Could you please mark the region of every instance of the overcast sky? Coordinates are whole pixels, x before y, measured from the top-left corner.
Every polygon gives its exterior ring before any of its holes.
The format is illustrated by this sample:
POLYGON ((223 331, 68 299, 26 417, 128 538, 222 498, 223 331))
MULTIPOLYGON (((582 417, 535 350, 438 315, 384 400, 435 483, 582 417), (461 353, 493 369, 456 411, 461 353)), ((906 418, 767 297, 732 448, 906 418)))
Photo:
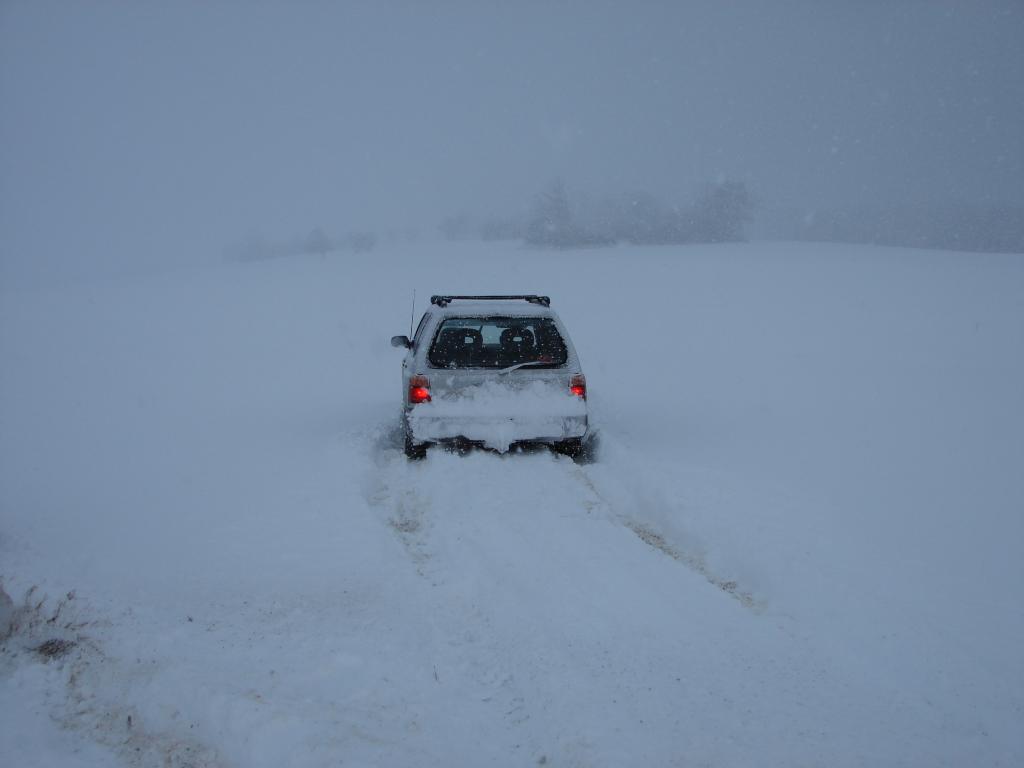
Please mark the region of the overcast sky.
POLYGON ((553 176, 590 193, 647 190, 669 201, 685 199, 701 182, 725 176, 745 180, 768 206, 842 206, 878 202, 971 202, 1024 204, 1024 4, 1018 0, 857 0, 658 2, 203 3, 0 2, 0 277, 25 270, 216 257, 249 234, 284 240, 319 226, 330 232, 411 224, 427 230, 448 212, 519 210, 553 176))

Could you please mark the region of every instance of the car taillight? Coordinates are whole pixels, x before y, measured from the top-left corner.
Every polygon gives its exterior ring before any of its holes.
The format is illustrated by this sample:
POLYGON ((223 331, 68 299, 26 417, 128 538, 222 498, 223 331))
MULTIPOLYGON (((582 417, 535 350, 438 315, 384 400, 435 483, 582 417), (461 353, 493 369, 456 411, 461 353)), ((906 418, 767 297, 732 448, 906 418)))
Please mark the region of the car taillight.
POLYGON ((431 401, 431 397, 429 389, 429 382, 426 377, 417 375, 410 378, 408 395, 410 404, 417 404, 431 401))
POLYGON ((585 378, 582 374, 578 374, 571 377, 569 389, 570 389, 571 393, 583 399, 586 399, 586 382, 585 378))

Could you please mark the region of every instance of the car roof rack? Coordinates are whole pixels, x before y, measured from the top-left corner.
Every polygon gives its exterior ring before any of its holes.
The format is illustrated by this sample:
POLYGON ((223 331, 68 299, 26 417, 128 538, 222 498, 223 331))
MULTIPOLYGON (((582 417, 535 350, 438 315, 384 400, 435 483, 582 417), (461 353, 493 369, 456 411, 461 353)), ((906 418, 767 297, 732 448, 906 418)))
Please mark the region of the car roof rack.
POLYGON ((530 303, 545 307, 550 307, 550 297, 537 295, 432 295, 430 302, 439 307, 444 308, 454 300, 472 300, 489 301, 493 300, 497 301, 506 300, 524 300, 530 303))

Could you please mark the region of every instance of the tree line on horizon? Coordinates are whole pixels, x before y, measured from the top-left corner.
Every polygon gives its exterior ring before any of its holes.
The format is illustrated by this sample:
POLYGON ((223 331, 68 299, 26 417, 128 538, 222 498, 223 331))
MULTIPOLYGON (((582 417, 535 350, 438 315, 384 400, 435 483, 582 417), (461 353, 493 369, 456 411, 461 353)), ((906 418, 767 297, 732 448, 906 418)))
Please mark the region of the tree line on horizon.
MULTIPOLYGON (((620 243, 643 245, 734 242, 746 240, 756 204, 743 181, 725 180, 703 185, 688 203, 667 206, 648 192, 621 193, 599 197, 569 190, 558 178, 541 190, 523 213, 485 217, 464 213, 442 219, 438 230, 447 240, 519 240, 530 246, 558 249, 605 246, 620 243)), ((921 202, 914 204, 881 204, 813 209, 758 206, 757 237, 770 240, 840 242, 974 252, 1024 253, 1024 205, 972 203, 944 204, 921 202)), ((224 250, 226 259, 252 261, 299 255, 362 254, 373 251, 380 242, 416 242, 421 234, 414 227, 391 227, 378 234, 370 230, 352 231, 337 238, 316 227, 305 236, 272 242, 254 235, 224 250)))
POLYGON ((682 205, 667 206, 647 192, 614 195, 597 198, 581 195, 571 200, 567 187, 559 178, 547 185, 534 199, 527 214, 480 219, 464 214, 448 217, 441 222, 440 230, 448 240, 479 238, 486 240, 522 239, 527 244, 540 247, 567 248, 609 245, 619 242, 642 244, 702 243, 740 241, 746 240, 746 227, 752 216, 754 205, 753 199, 744 182, 729 180, 704 185, 692 202, 682 205))

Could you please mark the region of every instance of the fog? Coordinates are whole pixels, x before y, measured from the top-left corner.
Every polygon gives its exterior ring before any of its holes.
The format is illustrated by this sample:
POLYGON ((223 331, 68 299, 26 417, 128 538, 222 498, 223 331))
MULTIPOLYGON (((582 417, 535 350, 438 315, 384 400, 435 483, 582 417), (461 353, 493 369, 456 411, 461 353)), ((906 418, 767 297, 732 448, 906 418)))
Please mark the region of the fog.
POLYGON ((0 14, 0 280, 151 268, 215 260, 246 238, 287 239, 320 227, 331 233, 398 228, 436 238, 439 219, 452 213, 497 214, 522 211, 544 185, 559 177, 573 190, 595 195, 645 191, 672 204, 712 179, 739 179, 751 189, 758 211, 752 235, 780 233, 775 213, 891 206, 1024 206, 1024 6, 1019 2, 811 2, 584 3, 498 2, 242 4, 3 3, 0 14))

